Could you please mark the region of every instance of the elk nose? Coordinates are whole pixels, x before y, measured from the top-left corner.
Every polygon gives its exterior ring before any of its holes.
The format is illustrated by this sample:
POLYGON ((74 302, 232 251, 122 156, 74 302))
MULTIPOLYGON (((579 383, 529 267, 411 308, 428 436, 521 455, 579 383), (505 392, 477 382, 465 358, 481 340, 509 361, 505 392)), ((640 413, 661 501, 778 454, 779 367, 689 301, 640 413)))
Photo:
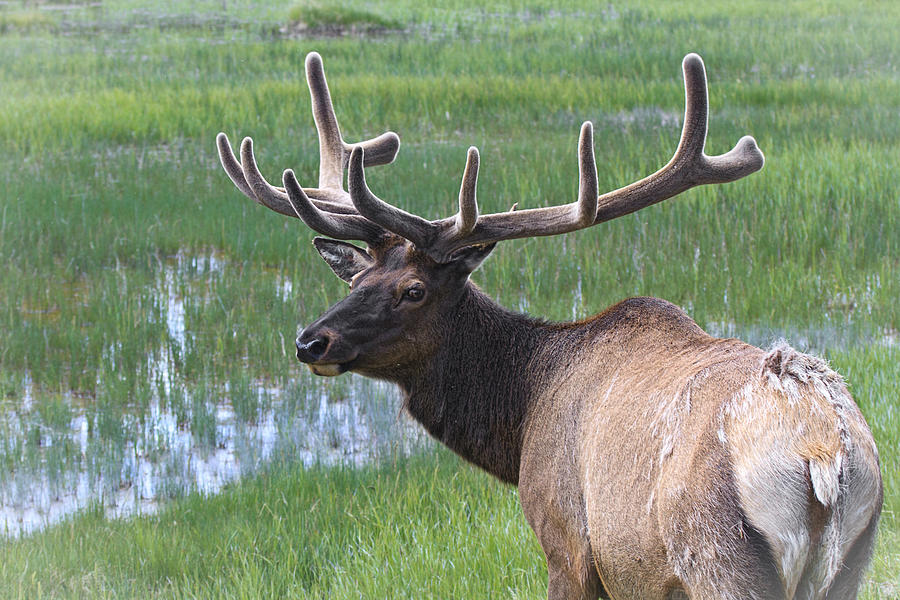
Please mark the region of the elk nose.
POLYGON ((326 335, 320 333, 314 336, 310 339, 303 339, 307 337, 302 334, 296 341, 297 353, 297 357, 300 361, 308 363, 317 361, 323 356, 329 345, 330 341, 326 335))

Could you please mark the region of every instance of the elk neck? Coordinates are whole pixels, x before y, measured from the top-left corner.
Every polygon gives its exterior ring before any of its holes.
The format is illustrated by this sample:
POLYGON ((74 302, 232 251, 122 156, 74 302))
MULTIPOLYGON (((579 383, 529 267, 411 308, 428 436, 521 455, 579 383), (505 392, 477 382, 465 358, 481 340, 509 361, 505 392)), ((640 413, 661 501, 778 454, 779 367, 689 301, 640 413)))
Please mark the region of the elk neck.
POLYGON ((462 457, 508 483, 517 485, 524 425, 540 391, 554 374, 566 353, 558 351, 558 346, 576 332, 502 308, 469 281, 458 304, 446 317, 438 330, 443 339, 434 355, 397 380, 404 393, 407 411, 436 438, 462 457))

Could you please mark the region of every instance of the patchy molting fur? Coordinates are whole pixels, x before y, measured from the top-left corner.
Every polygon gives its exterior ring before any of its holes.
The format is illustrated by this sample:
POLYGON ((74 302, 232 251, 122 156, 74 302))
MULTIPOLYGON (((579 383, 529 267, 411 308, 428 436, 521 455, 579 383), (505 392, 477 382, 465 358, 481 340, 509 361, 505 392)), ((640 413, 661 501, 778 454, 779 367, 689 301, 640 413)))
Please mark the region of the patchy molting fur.
POLYGON ((726 435, 738 448, 736 464, 743 506, 751 521, 765 532, 766 538, 780 560, 780 574, 789 597, 815 598, 824 596, 835 580, 852 545, 878 516, 882 491, 880 477, 869 465, 877 463, 877 451, 866 424, 840 377, 821 359, 800 353, 783 342, 778 342, 763 356, 759 380, 749 383, 723 407, 726 435), (808 512, 820 515, 813 527, 805 526, 803 519, 808 512), (755 423, 747 426, 751 413, 755 423))
POLYGON ((559 597, 664 597, 687 593, 692 597, 745 598, 754 586, 761 598, 823 598, 839 571, 842 557, 880 510, 878 475, 869 469, 853 498, 842 496, 840 444, 859 443, 869 460, 876 457, 870 435, 839 377, 821 361, 779 345, 766 353, 736 340, 717 340, 706 335, 676 307, 654 299, 631 299, 595 318, 575 324, 548 324, 492 307, 478 291, 447 326, 455 335, 423 381, 407 388, 410 412, 447 446, 507 482, 519 484, 523 507, 542 544, 559 597), (853 524, 841 519, 841 505, 861 506, 853 524), (611 335, 619 344, 618 352, 598 352, 611 335), (652 515, 657 525, 642 532, 638 523, 652 515), (479 331, 480 344, 473 346, 465 331, 479 331), (726 389, 734 390, 725 401, 719 400, 726 389), (642 502, 630 502, 644 490, 642 502), (640 503, 641 516, 631 509, 640 503))

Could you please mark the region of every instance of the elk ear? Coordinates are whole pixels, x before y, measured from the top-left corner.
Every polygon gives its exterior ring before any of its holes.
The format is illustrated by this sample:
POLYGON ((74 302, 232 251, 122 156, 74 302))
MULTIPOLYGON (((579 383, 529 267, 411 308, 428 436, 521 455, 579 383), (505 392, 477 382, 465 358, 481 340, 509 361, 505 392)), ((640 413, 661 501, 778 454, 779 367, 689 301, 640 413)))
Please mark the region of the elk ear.
POLYGON ((354 276, 374 263, 374 259, 364 250, 354 245, 341 241, 318 237, 313 240, 314 246, 336 275, 349 284, 354 276))
POLYGON ((456 266, 459 271, 467 275, 477 269, 480 265, 490 254, 496 245, 496 242, 494 243, 470 246, 461 249, 453 253, 450 258, 450 264, 456 266))

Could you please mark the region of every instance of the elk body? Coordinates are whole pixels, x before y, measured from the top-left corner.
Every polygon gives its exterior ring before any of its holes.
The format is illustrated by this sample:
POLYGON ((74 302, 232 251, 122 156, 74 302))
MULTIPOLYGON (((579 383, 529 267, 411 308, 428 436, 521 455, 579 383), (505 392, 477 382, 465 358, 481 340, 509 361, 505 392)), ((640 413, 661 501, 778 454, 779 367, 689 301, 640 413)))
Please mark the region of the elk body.
POLYGON ((470 148, 455 216, 431 222, 380 201, 365 184, 364 166, 392 162, 400 143, 393 132, 351 147, 341 139, 319 56, 312 52, 305 63, 320 144, 319 188, 301 188, 291 170, 284 171, 283 189, 267 183, 256 166, 250 138, 243 140, 239 163, 224 133, 217 138, 222 165, 236 186, 250 198, 284 215, 297 217, 327 238, 315 238, 316 249, 352 291, 297 337, 297 357, 320 376, 351 371, 394 382, 403 390, 406 410, 434 436, 464 458, 520 489, 521 506, 547 557, 550 598, 854 598, 872 550, 883 495, 877 453, 870 430, 840 378, 824 362, 780 344, 764 351, 733 339, 717 339, 705 333, 678 307, 657 298, 631 298, 579 323, 548 323, 502 309, 468 279, 500 240, 575 231, 640 209, 700 184, 732 182, 763 167, 763 157, 752 137, 742 138, 731 152, 716 157, 704 154, 708 110, 704 65, 696 54, 684 58, 686 111, 681 141, 671 161, 654 175, 599 197, 590 123, 583 124, 579 144, 580 185, 577 200, 571 204, 479 216, 475 197, 478 150, 470 148), (343 190, 344 166, 349 167, 349 193, 343 190), (340 240, 366 241, 367 250, 340 240))

